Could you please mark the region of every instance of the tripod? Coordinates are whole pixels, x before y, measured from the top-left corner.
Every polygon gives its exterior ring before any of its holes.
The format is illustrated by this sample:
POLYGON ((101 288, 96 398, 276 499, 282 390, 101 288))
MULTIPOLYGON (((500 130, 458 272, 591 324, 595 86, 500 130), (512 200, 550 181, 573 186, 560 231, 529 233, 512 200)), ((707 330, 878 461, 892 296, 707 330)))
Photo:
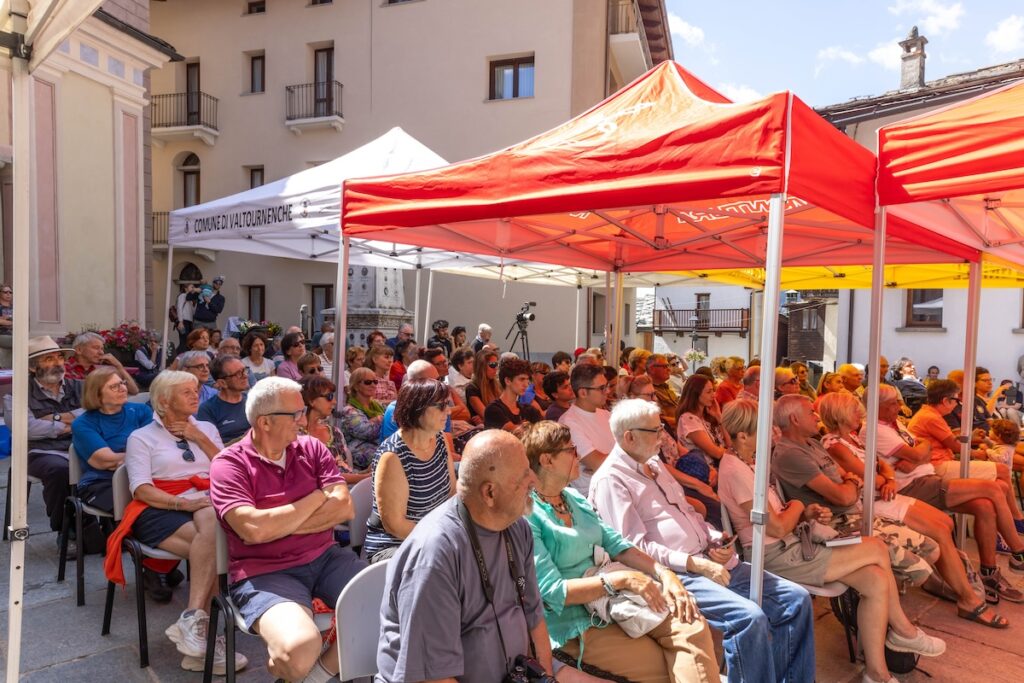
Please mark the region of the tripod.
POLYGON ((529 343, 528 339, 527 320, 517 319, 509 329, 505 338, 507 341, 515 329, 516 332, 509 349, 514 351, 517 342, 519 342, 521 347, 521 357, 528 361, 530 360, 529 343))

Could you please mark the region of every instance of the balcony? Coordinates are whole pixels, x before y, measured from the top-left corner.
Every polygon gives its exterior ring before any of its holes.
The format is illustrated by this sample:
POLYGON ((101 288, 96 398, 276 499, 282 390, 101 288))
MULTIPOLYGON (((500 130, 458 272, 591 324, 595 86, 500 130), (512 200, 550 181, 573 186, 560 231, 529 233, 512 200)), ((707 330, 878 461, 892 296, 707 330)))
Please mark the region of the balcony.
POLYGON ((653 62, 647 40, 647 32, 636 0, 618 0, 613 2, 610 9, 609 28, 610 35, 609 42, 619 77, 623 83, 627 83, 652 68, 653 62))
POLYGON ((675 332, 681 334, 691 333, 695 330, 699 333, 737 333, 744 336, 750 329, 750 308, 716 309, 694 309, 663 309, 654 311, 653 326, 654 333, 667 332, 675 332))
POLYGON ((160 146, 168 142, 198 139, 209 146, 213 146, 219 134, 217 119, 218 99, 201 91, 152 95, 152 118, 151 131, 153 140, 160 146))
POLYGON ((345 122, 342 113, 342 85, 335 80, 286 86, 286 126, 297 135, 301 135, 305 130, 324 129, 333 129, 340 132, 343 128, 345 122))
POLYGON ((152 234, 152 244, 155 246, 166 246, 168 242, 169 230, 169 212, 154 212, 152 214, 152 223, 153 227, 152 234))

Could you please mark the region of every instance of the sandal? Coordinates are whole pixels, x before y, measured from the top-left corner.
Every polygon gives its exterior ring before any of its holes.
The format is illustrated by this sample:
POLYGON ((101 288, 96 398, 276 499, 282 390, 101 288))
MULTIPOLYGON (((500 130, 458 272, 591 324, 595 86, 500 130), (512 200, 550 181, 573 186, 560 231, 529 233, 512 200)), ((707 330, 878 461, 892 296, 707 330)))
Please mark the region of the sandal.
POLYGON ((991 618, 987 620, 982 617, 990 610, 989 605, 983 602, 978 607, 973 610, 967 610, 957 606, 957 616, 961 618, 981 624, 996 629, 1004 629, 1008 628, 1009 624, 1008 620, 996 613, 992 611, 991 618))

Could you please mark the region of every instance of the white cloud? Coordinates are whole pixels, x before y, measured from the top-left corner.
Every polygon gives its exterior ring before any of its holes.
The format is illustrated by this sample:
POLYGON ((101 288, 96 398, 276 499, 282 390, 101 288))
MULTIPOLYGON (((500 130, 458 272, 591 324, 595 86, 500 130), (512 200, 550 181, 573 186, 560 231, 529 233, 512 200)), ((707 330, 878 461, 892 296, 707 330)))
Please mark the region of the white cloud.
POLYGON ((702 45, 705 39, 704 31, 699 27, 689 24, 678 15, 670 12, 668 14, 670 33, 684 41, 689 47, 696 47, 702 45))
POLYGON ((1024 47, 1024 17, 1012 15, 1001 21, 985 38, 986 44, 996 52, 1003 53, 1020 52, 1024 47))
POLYGON ((902 49, 898 44, 898 39, 893 39, 879 44, 873 49, 869 51, 867 56, 870 61, 875 63, 888 70, 899 71, 901 66, 902 57, 902 49))
POLYGON ((889 12, 895 15, 911 14, 920 27, 924 35, 940 35, 949 33, 959 28, 961 19, 965 12, 962 3, 944 3, 937 0, 896 0, 895 4, 888 7, 889 12))
POLYGON ((749 102, 763 99, 764 95, 753 88, 744 84, 737 84, 728 82, 718 84, 717 88, 721 93, 734 102, 739 103, 749 102))
POLYGON ((825 67, 827 62, 836 61, 843 61, 855 66, 864 62, 864 58, 857 54, 847 49, 840 46, 831 46, 826 48, 819 50, 817 54, 817 63, 815 69, 815 77, 817 77, 825 67))

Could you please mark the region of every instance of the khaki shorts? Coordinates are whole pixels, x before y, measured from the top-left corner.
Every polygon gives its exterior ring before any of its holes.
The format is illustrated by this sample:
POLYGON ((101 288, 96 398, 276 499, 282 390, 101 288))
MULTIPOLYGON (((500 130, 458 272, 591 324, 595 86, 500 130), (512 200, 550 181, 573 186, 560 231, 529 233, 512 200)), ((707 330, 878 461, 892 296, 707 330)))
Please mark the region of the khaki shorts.
POLYGON ((817 545, 817 552, 811 560, 804 560, 801 544, 796 537, 790 534, 787 538, 765 547, 764 569, 788 580, 801 584, 819 587, 824 585, 826 571, 832 555, 833 549, 824 545, 817 545))
MULTIPOLYGON (((996 463, 988 461, 971 460, 969 464, 969 471, 968 478, 977 479, 988 481, 995 481, 997 478, 997 468, 996 463)), ((962 478, 961 471, 961 461, 951 460, 939 463, 934 465, 936 472, 942 479, 946 483, 953 479, 962 478)))
POLYGON ((947 484, 942 478, 935 474, 916 478, 899 490, 899 494, 917 499, 941 510, 947 510, 946 502, 947 484))

